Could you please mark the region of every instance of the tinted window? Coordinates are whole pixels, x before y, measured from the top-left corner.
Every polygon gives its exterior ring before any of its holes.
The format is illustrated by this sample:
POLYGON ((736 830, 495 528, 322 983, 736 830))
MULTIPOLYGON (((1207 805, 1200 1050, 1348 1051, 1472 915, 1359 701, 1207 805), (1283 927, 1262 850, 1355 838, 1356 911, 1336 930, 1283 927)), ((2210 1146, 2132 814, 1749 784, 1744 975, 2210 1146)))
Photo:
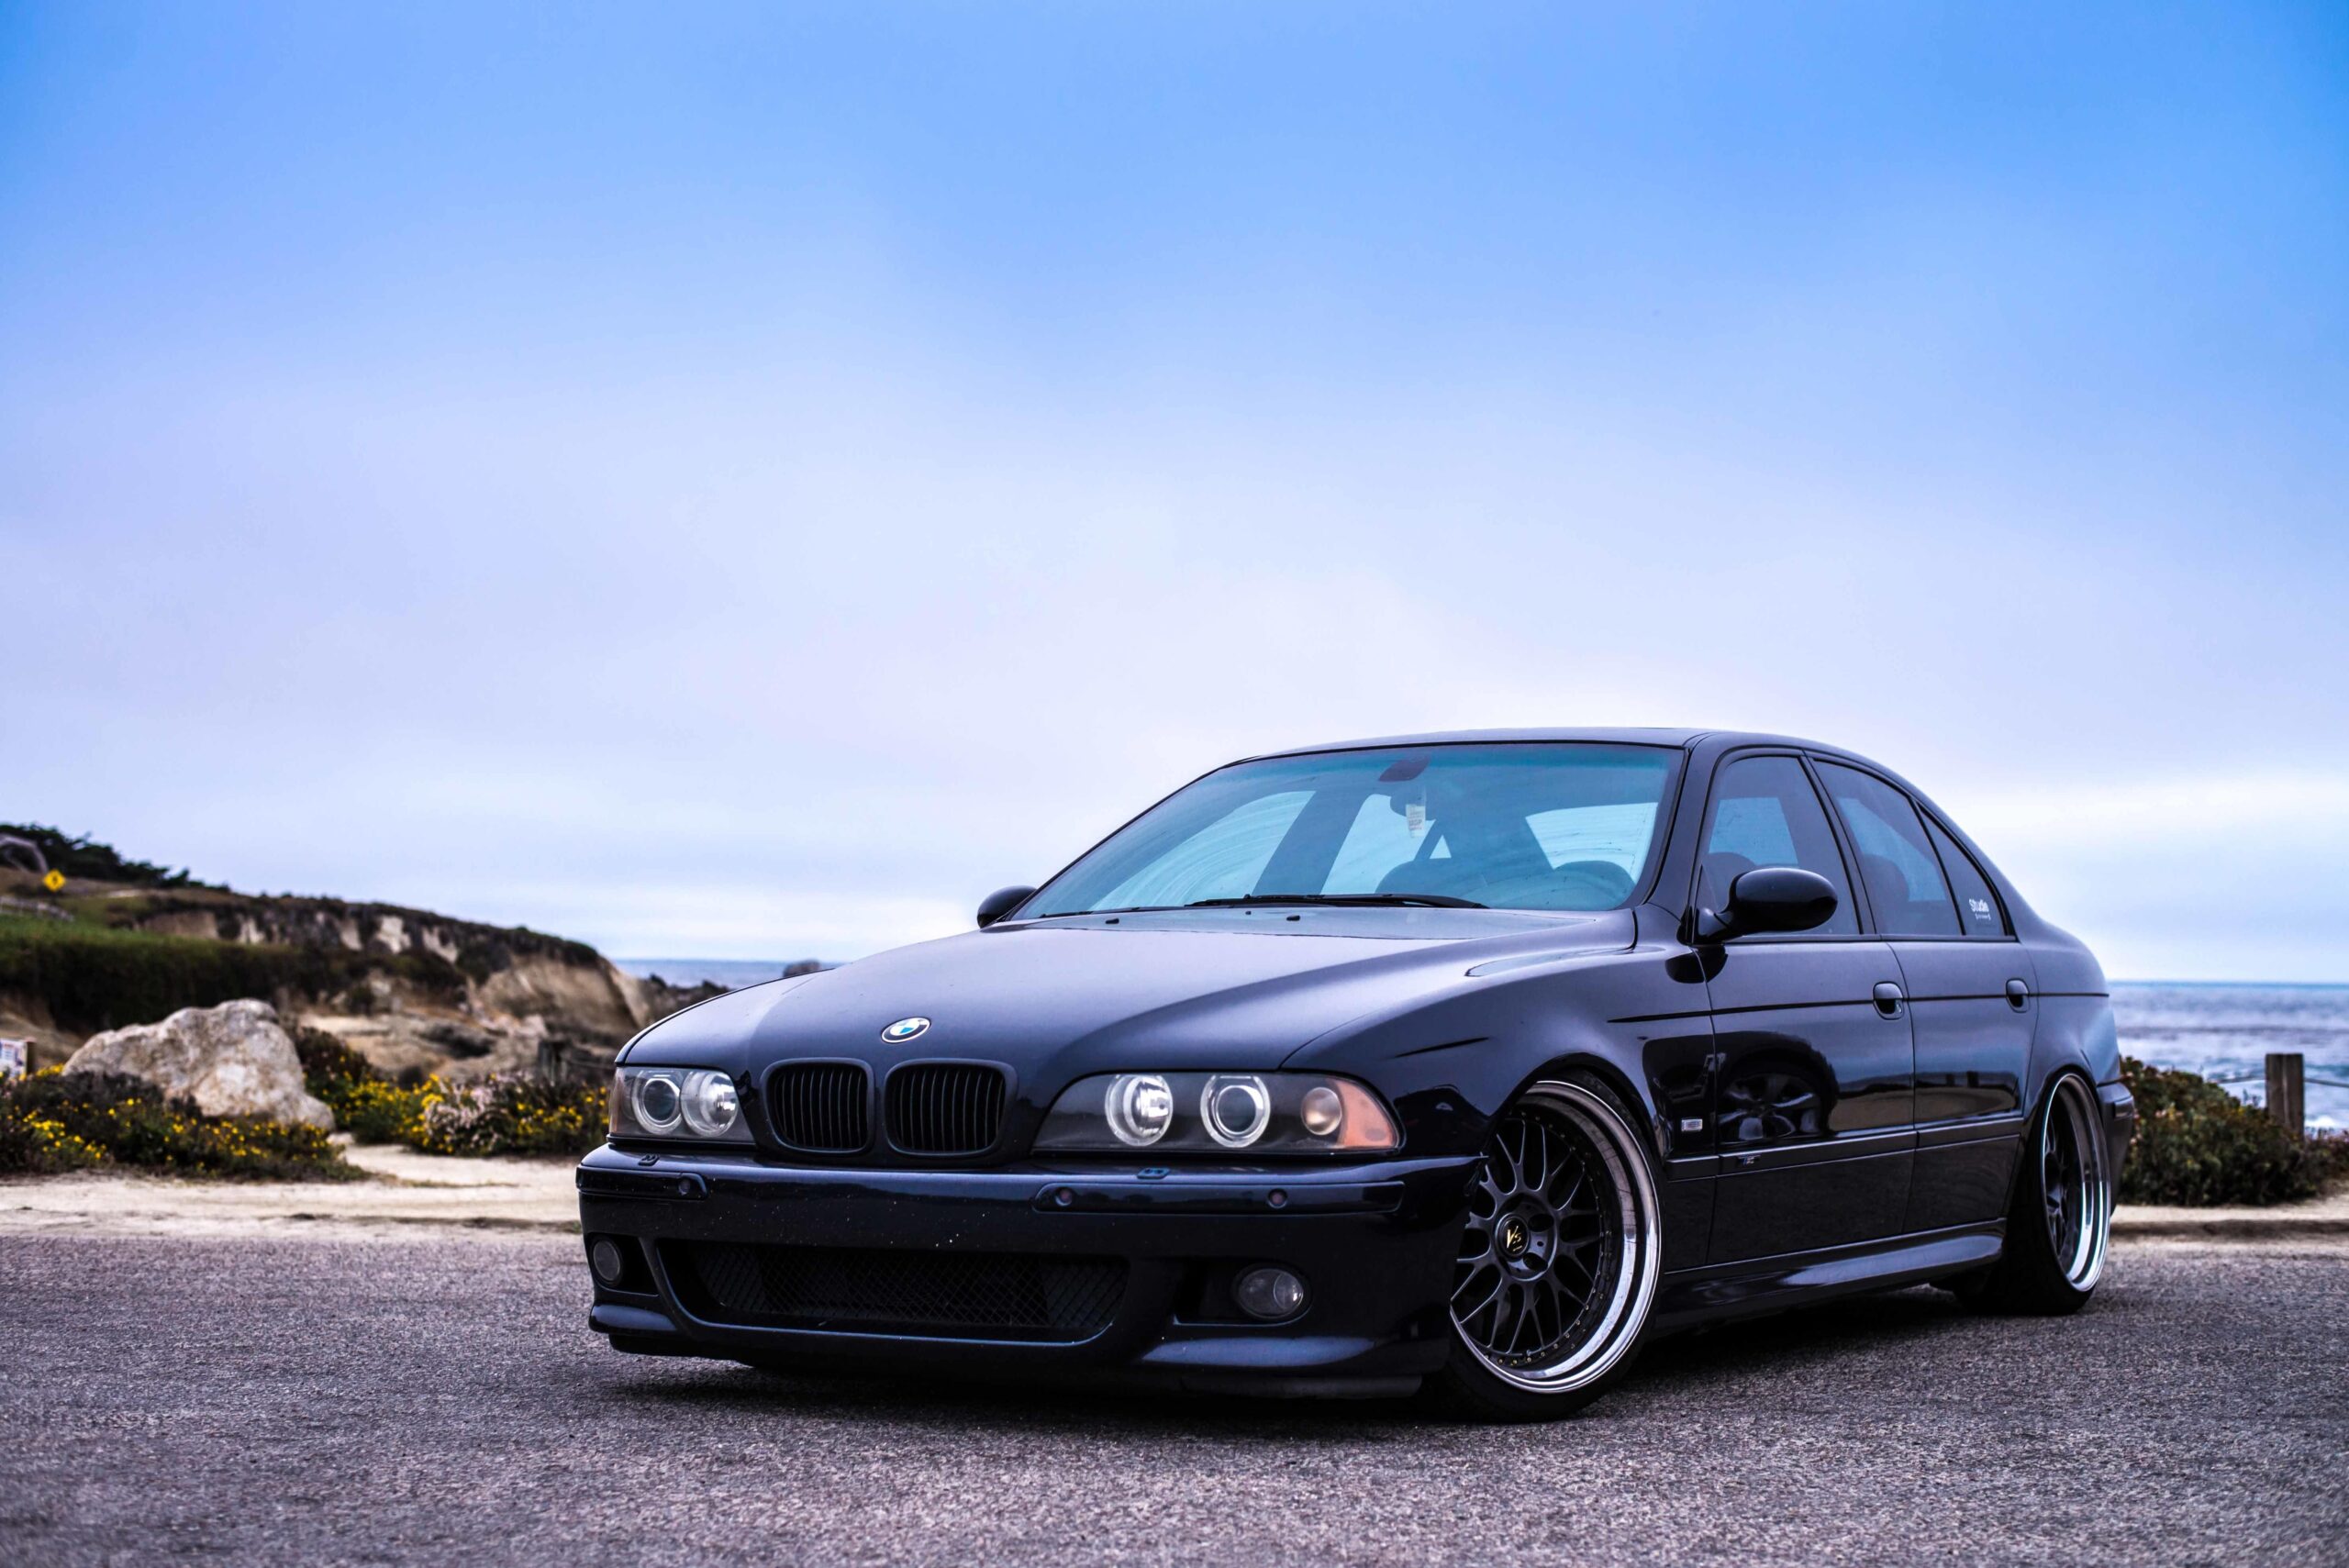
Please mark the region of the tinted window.
POLYGON ((1857 933, 1858 925, 1842 860, 1823 808, 1801 764, 1790 757, 1756 757, 1731 762, 1717 777, 1701 864, 1704 903, 1719 909, 1736 876, 1748 870, 1776 866, 1798 867, 1824 876, 1836 890, 1839 904, 1831 918, 1814 929, 1821 933, 1857 933))
POLYGON ((1960 933, 1958 917, 1936 856, 1914 806, 1904 794, 1871 775, 1832 763, 1821 763, 1820 773, 1852 838, 1879 929, 1886 935, 1953 936, 1960 933))
POLYGON ((1955 897, 1964 929, 1967 935, 2001 936, 2008 933, 2000 904, 1984 873, 1958 844, 1936 823, 1927 817, 1926 825, 1955 897))
POLYGON ((1029 908, 1030 917, 1107 909, 1176 906, 1215 897, 1385 894, 1447 895, 1496 907, 1596 911, 1628 900, 1654 853, 1658 807, 1675 773, 1675 753, 1663 748, 1574 743, 1452 744, 1324 753, 1241 763, 1209 775, 1171 797, 1100 845, 1042 890, 1029 908))

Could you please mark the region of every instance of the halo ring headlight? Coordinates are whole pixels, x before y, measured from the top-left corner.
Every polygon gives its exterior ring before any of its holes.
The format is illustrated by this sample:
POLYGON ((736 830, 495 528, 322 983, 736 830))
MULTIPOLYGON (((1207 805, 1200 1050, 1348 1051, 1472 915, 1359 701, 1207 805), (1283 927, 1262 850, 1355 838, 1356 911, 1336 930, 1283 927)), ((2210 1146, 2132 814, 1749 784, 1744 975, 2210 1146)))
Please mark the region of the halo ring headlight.
POLYGON ((1264 1136, 1271 1121, 1271 1094, 1263 1077, 1252 1074, 1219 1074, 1210 1078, 1201 1091, 1200 1118, 1211 1138, 1223 1147, 1236 1149, 1252 1145, 1264 1136))
POLYGON ((720 1137, 731 1129, 739 1118, 739 1095, 729 1076, 723 1073, 705 1070, 689 1073, 682 1097, 683 1118, 690 1130, 703 1137, 720 1137))
POLYGON ((1124 1145, 1140 1148, 1158 1142, 1173 1125, 1174 1103, 1173 1092, 1165 1078, 1155 1073, 1121 1074, 1112 1081, 1105 1095, 1104 1109, 1110 1130, 1124 1145))
POLYGON ((637 1078, 631 1093, 632 1107, 639 1124, 648 1131, 663 1133, 676 1129, 683 1118, 683 1094, 676 1078, 668 1073, 655 1073, 637 1078))

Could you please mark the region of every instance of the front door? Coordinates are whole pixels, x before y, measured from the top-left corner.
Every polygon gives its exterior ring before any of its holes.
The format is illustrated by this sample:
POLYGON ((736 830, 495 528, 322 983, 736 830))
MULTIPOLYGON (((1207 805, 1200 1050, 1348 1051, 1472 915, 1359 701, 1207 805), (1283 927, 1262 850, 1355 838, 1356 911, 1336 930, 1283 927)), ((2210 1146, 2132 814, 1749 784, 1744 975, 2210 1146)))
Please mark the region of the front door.
POLYGON ((1735 757, 1717 773, 1702 840, 1698 897, 1718 908, 1736 874, 1763 866, 1798 866, 1825 876, 1839 895, 1836 914, 1821 927, 1800 934, 1736 938, 1723 944, 1708 982, 1716 1039, 1715 1146, 1720 1160, 1709 1261, 1725 1262, 1868 1241, 1902 1229, 1913 1156, 1913 1045, 1898 964, 1886 942, 1863 935, 1842 851, 1801 759, 1776 753, 1735 757))

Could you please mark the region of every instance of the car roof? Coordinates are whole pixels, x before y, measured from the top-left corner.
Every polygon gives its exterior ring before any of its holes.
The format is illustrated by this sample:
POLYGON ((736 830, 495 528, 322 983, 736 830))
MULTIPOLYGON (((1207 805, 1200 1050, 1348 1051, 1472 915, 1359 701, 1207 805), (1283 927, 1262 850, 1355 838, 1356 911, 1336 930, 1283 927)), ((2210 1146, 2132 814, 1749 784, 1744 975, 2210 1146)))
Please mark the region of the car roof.
POLYGON ((1713 740, 1728 745, 1775 745, 1852 756, 1846 749, 1787 736, 1755 732, 1669 727, 1647 728, 1545 728, 1442 731, 1328 742, 1259 753, 1243 761, 1333 751, 1464 743, 1575 742, 1646 745, 1692 750, 1699 741, 1713 740))

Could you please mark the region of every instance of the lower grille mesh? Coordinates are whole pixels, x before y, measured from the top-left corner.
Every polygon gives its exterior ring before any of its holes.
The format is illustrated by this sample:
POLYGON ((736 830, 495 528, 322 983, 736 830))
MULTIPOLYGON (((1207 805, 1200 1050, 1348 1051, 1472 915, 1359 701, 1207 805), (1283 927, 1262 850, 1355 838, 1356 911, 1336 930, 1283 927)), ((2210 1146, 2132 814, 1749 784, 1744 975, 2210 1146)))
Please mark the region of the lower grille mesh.
POLYGON ((745 1325, 1072 1342, 1089 1338, 1107 1326, 1125 1288, 1126 1264, 1119 1260, 669 1241, 662 1246, 663 1262, 686 1308, 707 1321, 745 1325))

